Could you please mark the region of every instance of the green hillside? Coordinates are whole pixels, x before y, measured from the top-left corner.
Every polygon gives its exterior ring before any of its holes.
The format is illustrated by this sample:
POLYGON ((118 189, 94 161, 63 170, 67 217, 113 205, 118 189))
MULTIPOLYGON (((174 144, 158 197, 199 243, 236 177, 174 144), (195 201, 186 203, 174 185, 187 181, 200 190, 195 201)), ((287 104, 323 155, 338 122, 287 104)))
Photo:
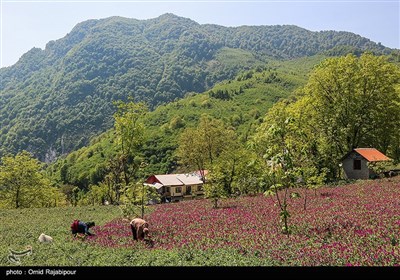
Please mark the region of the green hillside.
MULTIPOLYGON (((187 127, 194 127, 202 114, 207 114, 219 119, 235 128, 240 136, 240 140, 244 142, 248 137, 262 121, 263 117, 267 111, 274 103, 283 98, 287 98, 297 88, 305 84, 307 80, 307 76, 313 66, 323 60, 324 56, 316 56, 285 62, 271 61, 263 68, 259 67, 255 69, 241 73, 235 79, 223 81, 211 89, 201 94, 189 93, 186 98, 157 107, 154 111, 148 113, 144 120, 147 140, 142 151, 147 167, 142 170, 140 176, 145 177, 155 173, 170 173, 178 167, 174 153, 177 146, 180 133, 187 127)), ((57 161, 49 170, 59 183, 77 185, 84 189, 91 183, 96 183, 102 179, 107 161, 115 152, 114 135, 112 129, 98 137, 92 138, 91 145, 82 148, 57 161)))
POLYGON ((202 92, 211 88, 215 83, 228 79, 232 79, 240 72, 258 66, 263 67, 271 59, 290 59, 309 56, 324 52, 340 46, 349 46, 354 50, 369 50, 378 53, 391 53, 390 49, 353 33, 328 31, 322 32, 312 32, 292 25, 274 26, 254 26, 226 27, 214 25, 201 25, 189 19, 176 16, 172 14, 166 14, 153 19, 143 20, 114 17, 98 20, 89 20, 78 24, 63 38, 49 42, 44 50, 35 48, 24 54, 15 65, 0 69, 0 155, 10 152, 14 153, 26 149, 43 161, 50 162, 61 156, 87 144, 90 139, 113 126, 112 114, 115 110, 111 101, 116 100, 125 100, 129 97, 133 97, 135 101, 145 101, 152 108, 182 98, 189 92, 202 92))

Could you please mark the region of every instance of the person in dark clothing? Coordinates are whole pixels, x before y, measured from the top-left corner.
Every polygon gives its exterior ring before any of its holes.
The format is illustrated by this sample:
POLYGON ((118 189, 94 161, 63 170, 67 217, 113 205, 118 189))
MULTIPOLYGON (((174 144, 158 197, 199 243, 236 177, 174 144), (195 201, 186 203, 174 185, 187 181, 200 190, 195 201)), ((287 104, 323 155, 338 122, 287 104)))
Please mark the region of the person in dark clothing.
POLYGON ((93 236, 94 234, 89 231, 90 228, 94 226, 95 226, 95 222, 85 222, 77 220, 73 220, 75 221, 71 224, 71 231, 74 236, 74 237, 79 233, 86 235, 93 236))

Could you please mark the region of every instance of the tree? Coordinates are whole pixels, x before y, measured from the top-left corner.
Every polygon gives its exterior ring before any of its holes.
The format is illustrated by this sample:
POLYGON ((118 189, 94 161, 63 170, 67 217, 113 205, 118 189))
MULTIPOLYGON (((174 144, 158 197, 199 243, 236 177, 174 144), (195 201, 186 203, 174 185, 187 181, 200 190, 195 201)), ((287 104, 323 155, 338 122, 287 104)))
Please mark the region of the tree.
POLYGON ((390 149, 394 151, 396 147, 392 145, 398 135, 398 127, 400 123, 400 99, 399 94, 396 90, 396 85, 400 80, 400 71, 397 66, 388 62, 384 56, 379 57, 366 53, 359 58, 350 54, 344 57, 327 59, 321 63, 311 75, 309 80, 304 89, 313 109, 312 117, 322 141, 330 152, 333 172, 337 168, 340 158, 354 148, 362 146, 373 146, 385 153, 390 149))
POLYGON ((89 186, 89 190, 85 195, 86 204, 90 205, 102 205, 105 203, 107 195, 107 188, 105 184, 101 184, 97 185, 91 185, 89 186))
POLYGON ((226 197, 228 195, 224 185, 223 183, 224 179, 223 174, 217 171, 210 174, 210 179, 204 185, 204 191, 205 197, 210 199, 213 203, 213 208, 218 208, 218 201, 222 198, 226 197))
POLYGON ((42 171, 42 167, 40 163, 37 159, 33 158, 31 154, 26 151, 22 151, 15 156, 5 156, 1 158, 0 173, 0 196, 3 203, 8 207, 22 208, 36 206, 49 206, 48 202, 49 198, 46 192, 54 193, 49 180, 47 179, 42 171))
POLYGON ((215 159, 214 163, 210 169, 209 178, 204 186, 205 196, 213 201, 213 207, 217 209, 219 199, 234 196, 246 194, 253 194, 259 192, 259 182, 258 178, 261 171, 253 153, 247 150, 237 142, 233 142, 226 147, 219 157, 215 159))
MULTIPOLYGON (((206 169, 207 160, 206 155, 202 150, 203 146, 200 139, 200 134, 198 130, 193 128, 186 128, 181 134, 179 138, 179 145, 176 151, 177 155, 180 160, 181 165, 182 165, 189 169, 196 169, 201 171, 206 169)), ((203 178, 205 177, 203 172, 202 177, 203 178)))
POLYGON ((214 184, 219 184, 222 189, 225 196, 235 195, 254 194, 259 192, 260 183, 258 179, 261 172, 260 166, 255 154, 251 151, 245 148, 237 141, 236 141, 230 145, 224 151, 215 162, 212 169, 212 173, 210 173, 210 180, 214 184))
POLYGON ((390 172, 391 170, 396 169, 396 165, 395 165, 393 160, 391 159, 387 161, 382 161, 368 162, 367 165, 369 170, 371 170, 375 173, 374 176, 381 177, 385 176, 385 175, 390 177, 393 172, 394 171, 390 172))
POLYGON ((225 125, 221 120, 215 119, 207 115, 203 115, 199 121, 199 125, 195 128, 188 128, 181 134, 178 148, 177 149, 177 155, 180 160, 181 164, 189 168, 199 170, 205 183, 204 188, 205 192, 205 196, 212 199, 215 209, 218 205, 218 200, 232 192, 230 191, 232 181, 229 178, 225 177, 225 173, 218 162, 218 158, 234 146, 236 136, 233 130, 225 125), (204 170, 209 170, 210 182, 205 182, 204 170))
POLYGON ((267 114, 262 125, 258 129, 253 139, 259 155, 265 160, 266 166, 266 181, 269 188, 264 194, 269 195, 275 194, 280 210, 280 216, 283 224, 282 228, 282 232, 286 234, 290 233, 288 222, 290 215, 287 209, 288 188, 293 187, 295 181, 294 156, 296 153, 296 145, 291 136, 293 119, 289 116, 287 107, 288 103, 280 102, 273 107, 267 114), (282 199, 279 190, 284 189, 284 194, 282 199))
POLYGON ((118 144, 120 157, 119 158, 122 164, 123 170, 123 177, 126 185, 128 185, 132 176, 133 176, 139 167, 136 163, 134 159, 140 154, 139 149, 144 143, 144 124, 139 120, 146 114, 148 109, 144 103, 135 103, 131 101, 127 103, 120 101, 114 103, 117 107, 117 112, 114 114, 116 138, 118 144))
POLYGON ((288 220, 290 216, 288 209, 288 189, 293 186, 293 174, 289 168, 287 160, 287 154, 285 155, 279 153, 269 159, 267 163, 269 168, 267 172, 267 181, 269 186, 268 190, 263 193, 267 196, 271 195, 275 195, 280 211, 279 215, 281 219, 279 220, 283 223, 282 228, 282 233, 289 235, 291 231, 289 227, 288 220), (280 191, 280 190, 283 190, 283 198, 280 191))
POLYGON ((128 218, 140 216, 143 219, 145 211, 149 203, 155 203, 160 202, 160 196, 154 187, 148 186, 139 181, 135 184, 131 184, 125 188, 124 195, 124 205, 120 206, 124 216, 128 218))
MULTIPOLYGON (((176 152, 181 164, 191 169, 198 169, 201 173, 206 169, 212 169, 213 164, 218 157, 222 154, 222 152, 231 146, 235 138, 235 132, 230 128, 225 126, 221 120, 215 119, 207 115, 203 115, 200 119, 198 126, 195 128, 188 128, 183 131, 180 137, 179 144, 176 152)), ((201 175, 204 180, 205 177, 203 172, 201 175)))
MULTIPOLYGON (((306 210, 307 200, 307 193, 308 189, 314 189, 314 191, 326 181, 328 170, 326 166, 330 164, 330 157, 325 158, 321 148, 321 141, 315 120, 312 117, 312 108, 310 105, 310 97, 302 97, 294 102, 286 105, 284 105, 284 115, 290 120, 285 141, 290 142, 291 153, 293 158, 293 167, 296 179, 295 185, 304 190, 303 194, 304 200, 304 210, 306 210)), ((280 102, 276 106, 280 107, 280 102)))
POLYGON ((76 188, 76 193, 80 189, 73 185, 67 185, 63 184, 65 185, 61 185, 60 189, 61 193, 63 193, 65 197, 66 202, 71 205, 75 207, 77 203, 76 198, 76 194, 74 191, 76 188))
POLYGON ((123 188, 124 166, 125 162, 124 160, 124 156, 116 155, 108 161, 106 169, 107 174, 104 178, 103 182, 99 184, 106 189, 106 193, 110 203, 113 204, 119 204, 120 200, 121 192, 123 188))
POLYGON ((283 224, 282 229, 283 233, 289 234, 290 230, 288 222, 290 215, 288 211, 288 189, 296 186, 305 188, 305 206, 307 197, 306 188, 316 182, 317 178, 322 182, 325 178, 325 174, 318 160, 320 155, 318 149, 318 139, 315 135, 313 127, 313 123, 309 123, 308 106, 305 98, 292 103, 288 100, 276 103, 268 112, 265 117, 263 123, 257 130, 250 143, 260 158, 264 160, 265 166, 264 182, 270 188, 265 191, 265 195, 275 195, 280 211, 281 220, 283 224))

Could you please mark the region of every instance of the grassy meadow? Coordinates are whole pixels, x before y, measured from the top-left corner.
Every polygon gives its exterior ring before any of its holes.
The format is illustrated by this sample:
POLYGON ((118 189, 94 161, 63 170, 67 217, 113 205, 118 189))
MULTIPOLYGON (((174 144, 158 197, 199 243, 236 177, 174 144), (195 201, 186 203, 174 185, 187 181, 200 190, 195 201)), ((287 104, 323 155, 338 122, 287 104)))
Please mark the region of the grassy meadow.
POLYGON ((291 235, 282 235, 277 202, 275 196, 267 197, 260 195, 225 199, 221 201, 218 209, 212 208, 212 203, 208 199, 194 200, 152 206, 144 218, 149 222, 153 244, 150 248, 145 242, 134 242, 131 237, 129 220, 123 219, 121 210, 116 206, 103 206, 2 210, 0 228, 0 266, 8 266, 15 265, 8 260, 9 250, 23 251, 27 245, 32 246, 32 255, 22 256, 20 266, 398 266, 400 262, 400 177, 375 180, 359 181, 349 185, 327 186, 315 190, 302 190, 290 189, 291 193, 297 192, 301 197, 289 196, 288 200, 290 217, 289 222, 291 235), (70 224, 76 218, 86 221, 94 220, 97 224, 91 231, 97 235, 83 241, 72 237, 69 230, 70 224), (47 244, 39 243, 38 238, 42 232, 53 237, 55 242, 47 244))

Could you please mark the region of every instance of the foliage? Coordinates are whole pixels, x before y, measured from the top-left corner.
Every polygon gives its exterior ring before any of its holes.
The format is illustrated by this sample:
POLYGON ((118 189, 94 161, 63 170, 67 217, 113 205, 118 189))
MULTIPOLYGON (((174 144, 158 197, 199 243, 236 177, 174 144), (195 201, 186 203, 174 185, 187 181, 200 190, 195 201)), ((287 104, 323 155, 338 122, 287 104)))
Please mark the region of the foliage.
POLYGON ((114 115, 115 123, 116 140, 122 154, 128 157, 133 157, 137 154, 137 150, 141 145, 144 140, 144 127, 140 120, 144 115, 147 111, 146 105, 143 103, 135 103, 131 101, 126 103, 120 101, 113 103, 117 106, 117 111, 114 115))
MULTIPOLYGON (((245 142, 262 120, 261 116, 278 100, 287 96, 294 89, 305 84, 306 80, 306 73, 324 57, 318 56, 283 63, 270 61, 265 70, 252 70, 252 78, 243 81, 229 80, 216 85, 212 90, 222 90, 230 92, 232 96, 232 100, 210 99, 207 92, 200 94, 190 94, 184 99, 159 107, 153 111, 148 112, 143 119, 145 133, 145 142, 141 150, 146 166, 137 172, 139 177, 144 178, 150 174, 170 173, 176 171, 178 161, 175 152, 179 142, 179 136, 184 130, 195 127, 202 115, 206 114, 223 121, 227 125, 233 126, 240 142, 245 142), (202 100, 207 99, 212 105, 211 109, 200 107, 202 100), (277 79, 270 83, 265 83, 266 78, 273 73, 277 79), (237 115, 237 119, 232 118, 232 111, 237 115)), ((61 184, 67 184, 76 185, 83 189, 87 189, 90 184, 99 184, 108 172, 109 160, 115 158, 118 146, 116 145, 115 130, 110 131, 92 139, 90 145, 82 148, 57 161, 49 167, 49 172, 54 180, 61 184)))
POLYGON ((49 180, 45 175, 42 169, 41 163, 26 151, 22 151, 15 156, 5 156, 1 158, 0 173, 0 193, 1 201, 0 206, 7 208, 47 207, 52 206, 56 206, 64 203, 64 200, 61 194, 56 188, 52 187, 49 180))
POLYGON ((108 189, 106 185, 104 184, 101 184, 97 185, 90 185, 88 190, 84 195, 80 202, 80 205, 93 205, 91 206, 98 205, 102 205, 107 204, 110 200, 106 199, 109 197, 108 194, 108 189))
POLYGON ((226 190, 221 182, 225 179, 220 174, 212 173, 213 174, 210 180, 205 183, 203 187, 204 189, 204 193, 205 197, 210 199, 212 202, 214 208, 218 208, 218 203, 222 198, 226 198, 228 195, 226 190))
MULTIPOLYGON (((263 67, 270 58, 279 59, 290 59, 314 55, 331 49, 336 46, 350 46, 364 51, 369 50, 379 53, 390 53, 390 49, 353 33, 331 31, 313 32, 294 26, 259 26, 225 27, 213 25, 201 25, 191 20, 170 14, 166 14, 150 20, 138 20, 119 17, 111 17, 99 20, 89 20, 78 24, 63 38, 48 42, 45 49, 34 48, 22 56, 16 64, 10 67, 0 69, 1 82, 0 89, 0 157, 7 152, 14 154, 24 149, 29 151, 42 161, 52 162, 60 156, 87 145, 90 139, 113 126, 112 116, 115 111, 111 101, 120 100, 126 101, 131 96, 135 102, 144 101, 150 108, 182 98, 188 92, 204 92, 220 81, 233 78, 240 72, 256 66, 263 67)), ((206 106, 214 105, 204 100, 206 106)), ((248 72, 246 79, 252 75, 248 72)))
POLYGON ((226 126, 221 120, 215 119, 207 115, 203 115, 200 119, 198 125, 195 129, 189 128, 182 132, 177 150, 176 149, 177 156, 180 160, 182 166, 189 170, 199 170, 205 183, 204 189, 206 197, 211 198, 214 202, 214 207, 218 207, 218 200, 231 192, 231 186, 226 184, 224 174, 215 170, 216 163, 223 153, 234 147, 235 134, 232 128, 226 126), (207 169, 210 173, 210 180, 206 179, 203 171, 207 169))
POLYGON ((159 203, 161 200, 160 196, 157 192, 155 188, 145 185, 140 181, 137 183, 128 185, 125 189, 123 203, 120 207, 123 213, 124 217, 132 219, 136 217, 140 217, 143 218, 146 210, 147 210, 149 204, 159 203))
POLYGON ((305 180, 307 185, 322 181, 324 177, 330 180, 336 180, 339 175, 339 165, 341 157, 352 149, 358 147, 374 147, 392 156, 397 154, 399 134, 396 128, 400 122, 400 96, 396 85, 400 80, 399 69, 396 65, 389 63, 385 57, 378 57, 365 53, 358 58, 353 55, 325 60, 313 71, 307 84, 303 89, 298 89, 295 96, 282 102, 277 103, 268 113, 253 138, 260 155, 265 147, 282 144, 281 153, 286 150, 292 159, 297 177, 301 177, 305 180))
POLYGON ((330 168, 333 178, 337 172, 337 167, 341 157, 353 148, 362 147, 373 147, 385 153, 392 154, 397 147, 398 132, 397 128, 400 122, 400 96, 395 86, 400 80, 400 70, 396 65, 389 63, 385 57, 378 57, 367 53, 358 58, 351 54, 344 57, 328 59, 321 63, 312 74, 305 88, 305 92, 312 109, 310 119, 315 126, 315 130, 320 140, 322 149, 329 154, 331 165, 325 159, 325 166, 330 168))
POLYGON ((229 145, 228 147, 217 160, 213 167, 210 177, 214 184, 219 184, 225 192, 226 196, 234 196, 252 194, 256 194, 262 191, 260 178, 263 173, 262 166, 257 160, 256 155, 239 143, 236 142, 229 145))
POLYGON ((115 124, 116 142, 119 152, 117 160, 120 161, 122 171, 125 185, 127 186, 134 177, 140 166, 138 163, 136 158, 140 155, 140 148, 144 142, 144 126, 141 120, 143 118, 147 111, 145 104, 141 103, 135 103, 131 101, 127 103, 119 102, 114 103, 117 107, 117 112, 114 114, 115 124))
POLYGON ((396 169, 396 165, 395 165, 393 160, 390 160, 386 161, 377 161, 367 162, 367 165, 368 169, 372 170, 378 177, 384 177, 386 172, 387 176, 389 176, 392 174, 389 174, 390 171, 396 169))
MULTIPOLYGON (((322 184, 325 174, 318 166, 318 154, 314 147, 317 140, 309 131, 309 127, 303 124, 304 117, 304 113, 303 103, 291 103, 286 100, 274 105, 266 115, 264 119, 264 123, 260 125, 257 131, 251 139, 252 147, 260 157, 265 160, 265 167, 264 175, 266 184, 269 189, 264 193, 267 195, 275 194, 283 224, 282 231, 288 235, 291 231, 288 225, 288 219, 290 215, 288 211, 288 189, 298 185, 299 180, 302 181, 302 187, 308 187, 309 185, 322 184), (285 189, 283 196, 281 198, 278 194, 278 189, 285 189)), ((304 208, 306 208, 306 195, 305 200, 304 208)))
POLYGON ((201 170, 210 169, 215 161, 223 152, 226 149, 233 143, 235 134, 231 128, 227 127, 223 122, 208 115, 204 115, 200 118, 198 126, 195 129, 189 128, 182 132, 176 153, 181 162, 182 165, 189 169, 201 170))

